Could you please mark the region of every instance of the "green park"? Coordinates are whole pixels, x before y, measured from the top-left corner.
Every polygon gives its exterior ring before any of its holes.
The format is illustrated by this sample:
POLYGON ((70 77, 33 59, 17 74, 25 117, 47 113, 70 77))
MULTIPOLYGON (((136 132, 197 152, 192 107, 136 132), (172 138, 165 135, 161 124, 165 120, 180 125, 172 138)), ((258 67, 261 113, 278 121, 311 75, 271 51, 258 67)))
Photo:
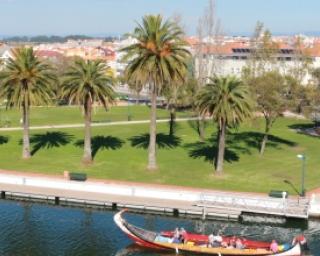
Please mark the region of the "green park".
MULTIPOLYGON (((264 156, 259 155, 259 144, 263 136, 264 121, 260 118, 256 118, 229 132, 225 161, 224 176, 215 176, 212 163, 216 149, 215 139, 216 129, 213 121, 207 121, 205 131, 206 141, 201 143, 193 121, 176 122, 175 133, 170 136, 168 122, 158 123, 157 149, 159 170, 150 172, 146 169, 147 163, 149 124, 124 124, 112 126, 92 127, 92 152, 94 159, 92 165, 86 165, 81 162, 83 142, 83 128, 46 129, 32 130, 30 136, 32 157, 27 160, 21 159, 21 131, 1 131, 0 142, 0 168, 4 169, 48 174, 61 175, 66 171, 86 172, 89 178, 105 179, 165 184, 212 189, 260 192, 267 192, 271 189, 284 189, 295 195, 293 188, 283 181, 288 180, 300 191, 301 177, 301 162, 296 155, 303 153, 307 156, 306 169, 306 188, 310 190, 316 187, 319 182, 318 151, 320 144, 319 138, 299 133, 299 129, 314 126, 311 121, 292 118, 281 118, 275 123, 264 156)), ((83 119, 80 107, 36 107, 31 109, 30 122, 31 126, 71 124, 81 123, 83 119)), ((93 116, 93 123, 121 121, 126 121, 128 117, 128 107, 113 107, 107 113, 103 108, 97 107, 93 116)), ((129 109, 133 121, 140 120, 148 120, 150 112, 149 106, 138 106, 132 105, 129 109)), ((17 109, 1 110, 1 120, 10 120, 14 128, 19 125, 20 113, 17 109)), ((158 119, 164 119, 169 118, 169 112, 161 107, 158 111, 158 119)), ((178 111, 177 117, 191 117, 192 113, 188 111, 178 111)))

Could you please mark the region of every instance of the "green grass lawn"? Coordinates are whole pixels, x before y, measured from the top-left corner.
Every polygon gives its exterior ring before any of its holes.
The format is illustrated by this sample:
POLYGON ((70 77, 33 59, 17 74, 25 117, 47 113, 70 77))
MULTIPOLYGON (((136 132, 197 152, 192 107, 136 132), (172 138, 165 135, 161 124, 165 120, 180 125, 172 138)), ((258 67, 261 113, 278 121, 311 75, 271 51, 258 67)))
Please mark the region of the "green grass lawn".
MULTIPOLYGON (((80 123, 84 123, 82 109, 76 106, 72 107, 68 106, 61 106, 59 107, 32 107, 30 113, 30 120, 31 126, 44 125, 71 124, 80 123)), ((131 114, 131 120, 142 120, 149 119, 150 112, 150 108, 144 105, 139 106, 135 105, 118 107, 116 106, 112 107, 107 111, 101 107, 94 107, 93 122, 128 121, 128 114, 131 114)), ((6 110, 3 106, 0 110, 0 127, 4 125, 7 120, 10 124, 10 127, 16 127, 22 125, 20 124, 21 114, 17 108, 6 110)), ((169 118, 169 112, 165 109, 158 109, 158 119, 169 118)), ((178 117, 186 117, 192 114, 188 111, 181 111, 176 113, 178 117)))
POLYGON ((212 158, 214 143, 211 138, 214 131, 213 125, 209 124, 206 131, 207 137, 207 143, 199 143, 197 134, 188 122, 179 123, 175 137, 171 138, 168 135, 168 124, 158 124, 159 139, 158 158, 159 170, 155 172, 146 171, 147 159, 147 139, 148 125, 133 125, 93 128, 93 148, 95 155, 93 166, 85 166, 81 165, 83 129, 63 129, 59 131, 32 131, 33 148, 34 154, 30 160, 21 160, 21 132, 2 132, 0 139, 0 168, 11 170, 28 171, 52 174, 62 174, 64 170, 73 171, 85 171, 89 177, 164 184, 170 184, 215 189, 245 191, 267 192, 273 189, 285 189, 294 192, 283 180, 288 179, 300 189, 301 167, 301 161, 295 156, 299 153, 305 153, 307 157, 307 167, 306 186, 309 190, 320 186, 320 163, 319 159, 320 139, 297 133, 288 127, 307 124, 307 121, 301 121, 293 119, 278 119, 272 131, 273 136, 267 147, 264 157, 259 156, 258 146, 263 126, 262 120, 258 120, 253 124, 248 124, 235 131, 228 138, 224 177, 213 176, 212 158))

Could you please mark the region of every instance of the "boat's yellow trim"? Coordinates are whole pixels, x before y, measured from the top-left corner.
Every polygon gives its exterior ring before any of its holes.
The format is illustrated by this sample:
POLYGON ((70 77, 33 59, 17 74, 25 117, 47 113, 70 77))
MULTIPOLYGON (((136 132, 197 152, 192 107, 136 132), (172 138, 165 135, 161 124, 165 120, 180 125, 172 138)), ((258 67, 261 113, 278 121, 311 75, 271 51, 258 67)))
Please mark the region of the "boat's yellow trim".
POLYGON ((215 248, 205 247, 188 244, 165 243, 160 242, 154 242, 154 243, 164 247, 170 248, 175 250, 179 250, 191 252, 198 252, 212 254, 219 254, 224 255, 222 254, 235 255, 266 255, 271 254, 273 253, 269 250, 263 249, 236 249, 219 247, 215 248))

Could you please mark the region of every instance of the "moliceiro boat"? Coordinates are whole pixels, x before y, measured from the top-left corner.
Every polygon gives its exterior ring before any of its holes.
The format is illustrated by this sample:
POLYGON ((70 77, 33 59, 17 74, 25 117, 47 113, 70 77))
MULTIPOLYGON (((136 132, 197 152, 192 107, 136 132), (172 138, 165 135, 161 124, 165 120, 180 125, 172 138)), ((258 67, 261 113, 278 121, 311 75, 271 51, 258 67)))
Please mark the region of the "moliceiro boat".
POLYGON ((296 241, 293 245, 289 244, 279 245, 276 253, 270 250, 270 243, 251 240, 243 238, 235 238, 243 244, 243 248, 238 248, 226 246, 234 237, 220 237, 221 240, 218 245, 211 246, 210 236, 189 233, 185 232, 184 241, 180 242, 175 240, 175 232, 168 231, 160 232, 149 231, 133 225, 127 222, 121 215, 127 210, 123 210, 114 215, 114 220, 117 226, 131 239, 137 244, 144 247, 161 250, 171 251, 177 253, 193 253, 197 254, 226 256, 229 255, 239 255, 243 256, 258 255, 265 256, 269 255, 278 256, 301 256, 301 246, 298 238, 294 240, 296 241))

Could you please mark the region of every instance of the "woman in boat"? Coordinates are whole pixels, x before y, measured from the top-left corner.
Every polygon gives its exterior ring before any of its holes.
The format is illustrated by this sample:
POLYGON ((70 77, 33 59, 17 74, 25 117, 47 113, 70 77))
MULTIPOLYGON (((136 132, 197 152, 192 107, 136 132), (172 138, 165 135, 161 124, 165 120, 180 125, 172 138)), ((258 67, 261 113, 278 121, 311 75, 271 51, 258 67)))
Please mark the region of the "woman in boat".
POLYGON ((187 243, 187 233, 186 231, 182 226, 179 231, 179 239, 181 243, 187 243))
POLYGON ((236 248, 236 237, 234 236, 230 239, 229 243, 228 248, 232 249, 236 248))
POLYGON ((277 253, 278 251, 278 242, 277 244, 276 240, 272 240, 272 243, 270 245, 270 249, 273 253, 277 253))

